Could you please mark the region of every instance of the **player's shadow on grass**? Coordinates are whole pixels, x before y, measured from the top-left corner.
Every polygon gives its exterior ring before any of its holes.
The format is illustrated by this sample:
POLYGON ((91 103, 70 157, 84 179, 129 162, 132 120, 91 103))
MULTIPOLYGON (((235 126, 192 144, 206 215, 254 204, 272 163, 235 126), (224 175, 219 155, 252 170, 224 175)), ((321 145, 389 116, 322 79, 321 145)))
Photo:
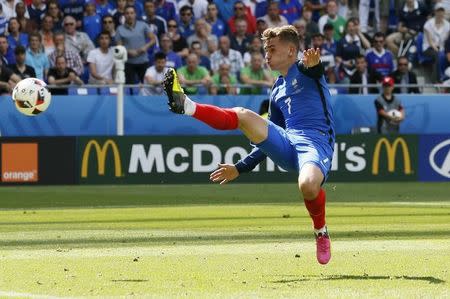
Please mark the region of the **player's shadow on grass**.
POLYGON ((314 275, 302 276, 298 278, 294 279, 284 279, 273 281, 271 283, 283 283, 287 284, 300 282, 315 281, 323 281, 346 280, 402 280, 423 281, 427 282, 431 284, 441 284, 447 281, 434 277, 430 276, 412 276, 404 275, 398 276, 376 275, 371 275, 365 274, 363 275, 314 275))

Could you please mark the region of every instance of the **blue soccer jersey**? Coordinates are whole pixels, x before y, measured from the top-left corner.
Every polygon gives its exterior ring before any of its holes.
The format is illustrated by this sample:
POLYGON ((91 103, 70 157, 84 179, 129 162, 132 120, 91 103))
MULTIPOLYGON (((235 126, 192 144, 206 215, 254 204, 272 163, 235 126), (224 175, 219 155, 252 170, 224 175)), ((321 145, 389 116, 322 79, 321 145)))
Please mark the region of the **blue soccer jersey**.
POLYGON ((370 49, 366 55, 366 59, 368 66, 368 68, 379 73, 384 76, 388 76, 389 74, 393 72, 394 66, 394 57, 392 53, 388 50, 382 49, 384 50, 380 53, 376 52, 374 49, 370 49))
POLYGON ((331 96, 323 74, 323 64, 308 69, 300 63, 296 63, 289 70, 286 76, 280 76, 274 84, 270 99, 269 135, 267 139, 260 144, 256 145, 255 149, 245 158, 235 165, 240 173, 250 171, 268 155, 279 165, 288 170, 299 170, 305 162, 315 162, 322 170, 326 177, 330 167, 334 142, 335 138, 333 113, 330 101, 331 96), (309 148, 305 150, 304 146, 315 149, 309 154, 309 148))

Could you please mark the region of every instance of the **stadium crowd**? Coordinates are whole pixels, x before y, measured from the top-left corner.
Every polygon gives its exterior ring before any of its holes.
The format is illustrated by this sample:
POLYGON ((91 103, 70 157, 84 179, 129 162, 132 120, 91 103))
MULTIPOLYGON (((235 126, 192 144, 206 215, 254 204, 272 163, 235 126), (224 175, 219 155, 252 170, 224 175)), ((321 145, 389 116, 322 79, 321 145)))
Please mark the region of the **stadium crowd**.
MULTIPOLYGON (((417 83, 416 69, 424 72, 427 83, 441 83, 450 78, 450 25, 449 21, 450 1, 441 0, 246 0, 208 1, 204 0, 24 0, 0 0, 0 93, 10 93, 15 84, 22 78, 37 77, 53 85, 84 84, 114 84, 113 45, 125 45, 128 55, 125 70, 126 84, 151 84, 140 91, 146 95, 163 93, 159 85, 168 66, 176 68, 187 93, 234 94, 265 94, 279 74, 269 70, 264 61, 264 51, 260 37, 262 32, 269 27, 292 24, 301 36, 300 49, 321 48, 327 78, 329 83, 360 84, 339 91, 359 94, 378 93, 378 88, 363 85, 380 83, 387 75, 400 85, 417 83)), ((396 87, 396 92, 417 93, 420 89, 411 87, 396 87)), ((54 89, 58 93, 68 93, 64 90, 54 89)))

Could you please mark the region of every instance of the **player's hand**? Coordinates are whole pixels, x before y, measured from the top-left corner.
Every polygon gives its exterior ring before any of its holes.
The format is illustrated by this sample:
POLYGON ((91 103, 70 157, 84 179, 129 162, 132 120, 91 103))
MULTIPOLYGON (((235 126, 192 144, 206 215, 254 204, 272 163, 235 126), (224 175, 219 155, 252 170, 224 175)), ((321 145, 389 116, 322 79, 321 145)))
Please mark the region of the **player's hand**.
POLYGON ((219 164, 218 166, 219 168, 210 174, 210 180, 214 182, 220 182, 220 184, 224 184, 231 181, 235 179, 239 176, 239 173, 236 167, 232 164, 219 164))
POLYGON ((303 64, 308 68, 316 66, 320 61, 321 50, 319 48, 315 49, 311 48, 304 51, 303 52, 303 64))

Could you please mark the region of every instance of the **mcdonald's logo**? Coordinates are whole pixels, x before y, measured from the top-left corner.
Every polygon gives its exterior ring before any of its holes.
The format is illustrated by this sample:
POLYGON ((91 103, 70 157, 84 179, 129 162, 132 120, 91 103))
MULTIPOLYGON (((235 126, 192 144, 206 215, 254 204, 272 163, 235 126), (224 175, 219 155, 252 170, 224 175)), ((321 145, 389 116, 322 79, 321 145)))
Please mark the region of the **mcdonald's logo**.
POLYGON ((373 156, 372 171, 372 175, 378 175, 379 171, 379 159, 382 145, 386 150, 387 154, 388 170, 390 172, 395 172, 395 165, 397 150, 400 146, 403 154, 404 168, 404 174, 412 174, 410 155, 408 147, 406 141, 401 137, 396 138, 392 145, 387 138, 384 137, 379 139, 375 147, 373 156))
POLYGON ((90 140, 87 144, 84 150, 82 158, 81 177, 85 179, 88 175, 88 167, 89 159, 92 147, 94 148, 97 157, 98 171, 98 175, 104 175, 105 171, 106 156, 110 148, 111 148, 114 159, 115 173, 115 177, 120 177, 122 173, 122 167, 120 155, 118 148, 116 144, 113 140, 109 139, 102 146, 95 140, 90 140))

